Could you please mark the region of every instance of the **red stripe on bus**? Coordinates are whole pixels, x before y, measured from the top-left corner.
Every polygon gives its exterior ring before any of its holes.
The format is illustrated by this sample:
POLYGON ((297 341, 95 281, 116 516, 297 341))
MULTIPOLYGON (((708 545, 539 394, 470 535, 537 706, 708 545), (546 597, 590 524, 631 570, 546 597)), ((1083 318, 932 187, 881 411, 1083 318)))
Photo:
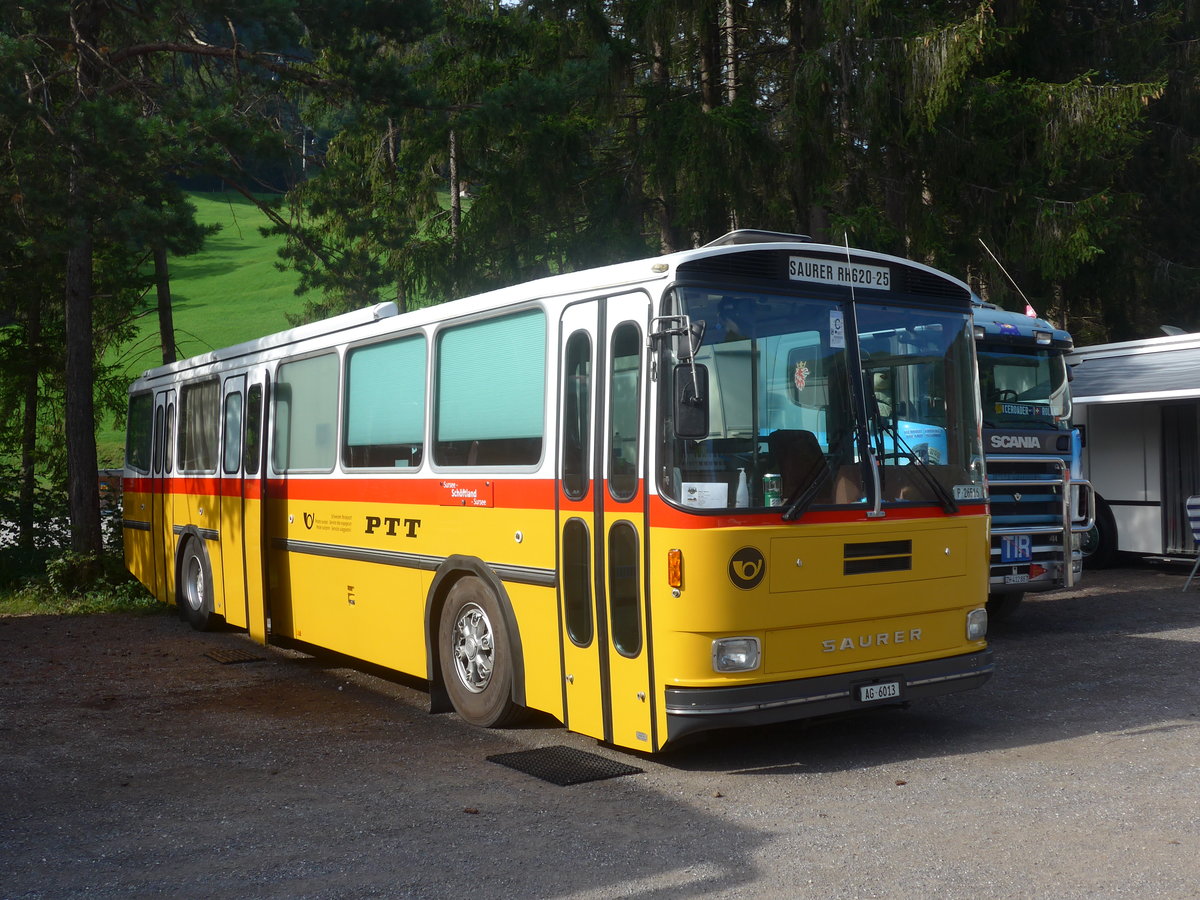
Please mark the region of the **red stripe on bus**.
MULTIPOLYGON (((676 508, 656 496, 650 506, 650 525, 656 527, 704 529, 754 526, 780 526, 782 510, 763 512, 700 514, 676 508)), ((982 503, 972 507, 960 507, 960 512, 952 515, 937 507, 890 507, 886 509, 886 521, 943 519, 966 515, 982 515, 986 509, 982 503)), ((788 525, 861 523, 881 521, 867 518, 867 508, 849 509, 807 510, 799 520, 788 525)))

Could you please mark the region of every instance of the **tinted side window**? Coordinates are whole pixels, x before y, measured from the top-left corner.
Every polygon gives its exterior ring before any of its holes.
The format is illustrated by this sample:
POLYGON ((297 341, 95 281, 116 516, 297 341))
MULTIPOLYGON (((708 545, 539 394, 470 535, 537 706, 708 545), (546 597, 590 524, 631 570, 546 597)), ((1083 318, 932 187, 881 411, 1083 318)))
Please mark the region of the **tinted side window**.
POLYGON ((619 500, 630 500, 636 494, 638 485, 641 338, 639 328, 634 323, 626 322, 618 326, 613 333, 610 378, 611 392, 609 426, 609 489, 612 496, 619 500))
POLYGON ((128 409, 125 459, 127 467, 143 473, 149 472, 151 462, 153 427, 153 396, 148 392, 131 396, 128 409))
POLYGON ((534 465, 541 459, 544 431, 546 330, 545 315, 538 309, 443 330, 438 341, 436 438, 433 457, 439 465, 474 466, 534 465))
POLYGON ((420 465, 423 452, 425 417, 426 341, 422 335, 351 349, 346 364, 346 423, 342 462, 349 467, 407 467, 420 465))
POLYGON ((242 431, 242 393, 228 393, 225 402, 224 433, 225 440, 223 462, 223 473, 228 474, 234 474, 238 472, 241 453, 242 431))
POLYGON ((273 459, 276 471, 308 470, 329 471, 334 467, 336 448, 338 391, 338 363, 336 354, 332 353, 279 365, 274 394, 275 438, 273 459))
POLYGON ((243 465, 245 474, 250 476, 258 474, 261 455, 262 403, 263 388, 261 384, 250 385, 247 395, 243 465))
POLYGON ((562 470, 564 490, 571 499, 580 500, 587 494, 591 438, 591 341, 587 332, 580 331, 572 334, 567 342, 563 374, 562 470))

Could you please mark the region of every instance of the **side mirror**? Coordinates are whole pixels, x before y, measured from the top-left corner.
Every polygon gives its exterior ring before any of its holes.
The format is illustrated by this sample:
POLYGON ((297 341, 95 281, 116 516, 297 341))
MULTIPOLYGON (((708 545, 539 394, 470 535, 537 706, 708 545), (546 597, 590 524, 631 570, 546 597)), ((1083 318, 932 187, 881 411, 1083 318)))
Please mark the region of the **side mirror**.
POLYGON ((709 434, 708 373, 706 365, 690 363, 680 363, 675 366, 673 374, 674 386, 674 430, 677 437, 696 440, 707 439, 709 434))

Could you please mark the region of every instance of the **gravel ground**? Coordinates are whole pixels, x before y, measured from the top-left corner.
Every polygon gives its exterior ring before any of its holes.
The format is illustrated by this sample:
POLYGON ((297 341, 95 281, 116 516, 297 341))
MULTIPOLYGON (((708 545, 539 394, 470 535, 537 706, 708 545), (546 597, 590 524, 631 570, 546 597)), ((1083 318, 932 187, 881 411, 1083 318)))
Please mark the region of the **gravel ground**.
POLYGON ((1081 590, 1030 597, 1011 622, 992 627, 998 674, 979 691, 858 717, 722 734, 672 754, 652 758, 622 753, 543 722, 508 731, 477 731, 451 715, 430 716, 420 687, 347 668, 343 661, 254 646, 237 633, 196 634, 171 615, 0 618, 0 898, 129 897, 702 897, 1068 897, 1200 897, 1200 590, 1180 593, 1188 566, 1145 564, 1087 575, 1081 590), (490 754, 562 744, 638 766, 642 774, 558 787, 487 760, 490 754), (257 661, 219 662, 209 652, 254 651, 257 661))

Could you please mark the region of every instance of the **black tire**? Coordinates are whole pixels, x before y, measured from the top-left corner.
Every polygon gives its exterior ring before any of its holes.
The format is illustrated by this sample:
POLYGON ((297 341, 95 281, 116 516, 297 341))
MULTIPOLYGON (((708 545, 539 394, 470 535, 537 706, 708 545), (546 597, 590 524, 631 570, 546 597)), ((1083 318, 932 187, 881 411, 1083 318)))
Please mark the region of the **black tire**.
POLYGON ((182 552, 176 593, 180 614, 197 631, 209 631, 215 627, 217 617, 214 611, 212 575, 208 558, 201 543, 194 538, 187 540, 182 552))
POLYGON ((1092 529, 1082 535, 1081 550, 1084 567, 1090 569, 1101 569, 1110 568, 1120 563, 1121 555, 1118 549, 1118 539, 1117 528, 1110 507, 1098 495, 1095 499, 1096 507, 1095 521, 1092 529))
POLYGON ((986 605, 989 621, 1000 622, 1006 621, 1015 615, 1024 598, 1024 592, 1003 593, 989 594, 986 605))
POLYGON ((439 663, 444 686, 456 712, 468 723, 487 728, 508 726, 520 720, 526 711, 512 701, 513 660, 507 627, 500 604, 482 579, 468 575, 457 581, 450 590, 441 614, 438 633, 439 663))

